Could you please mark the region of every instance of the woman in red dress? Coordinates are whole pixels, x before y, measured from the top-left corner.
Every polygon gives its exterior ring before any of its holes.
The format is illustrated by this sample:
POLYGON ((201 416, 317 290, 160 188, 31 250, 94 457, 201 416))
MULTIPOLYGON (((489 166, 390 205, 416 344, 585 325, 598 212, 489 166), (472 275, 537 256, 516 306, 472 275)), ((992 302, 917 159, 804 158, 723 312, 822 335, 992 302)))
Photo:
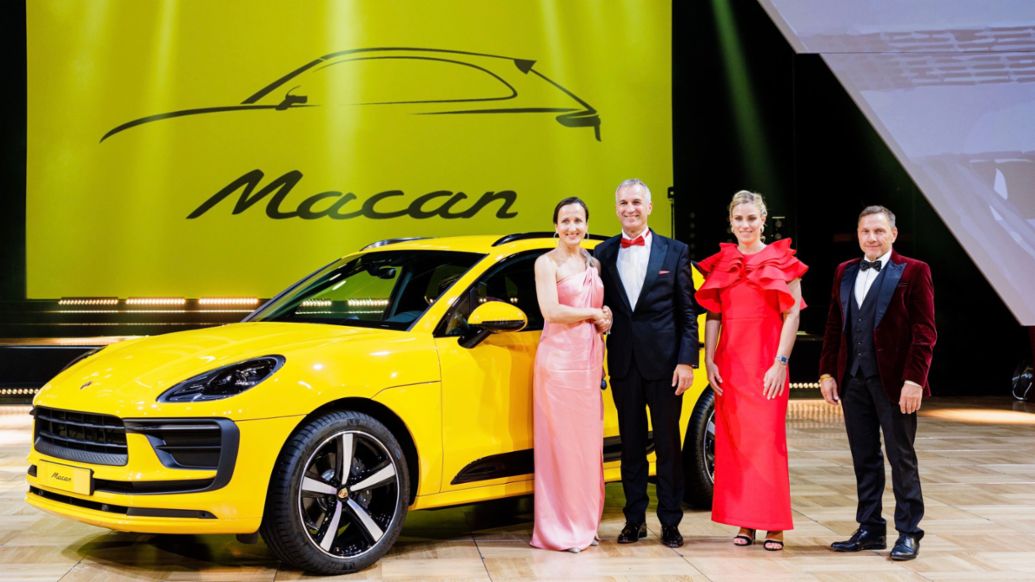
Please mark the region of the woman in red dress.
POLYGON ((788 363, 799 322, 799 311, 803 306, 800 278, 808 268, 795 257, 788 238, 767 245, 762 241, 767 209, 760 194, 740 190, 731 200, 729 220, 738 244, 722 243, 719 252, 698 264, 706 279, 696 294, 697 302, 709 311, 706 322, 705 361, 709 382, 716 395, 716 424, 713 521, 741 527, 732 543, 742 546, 752 545, 757 529, 768 530, 762 547, 771 551, 783 550, 783 531, 792 529, 785 421, 789 392, 788 363))

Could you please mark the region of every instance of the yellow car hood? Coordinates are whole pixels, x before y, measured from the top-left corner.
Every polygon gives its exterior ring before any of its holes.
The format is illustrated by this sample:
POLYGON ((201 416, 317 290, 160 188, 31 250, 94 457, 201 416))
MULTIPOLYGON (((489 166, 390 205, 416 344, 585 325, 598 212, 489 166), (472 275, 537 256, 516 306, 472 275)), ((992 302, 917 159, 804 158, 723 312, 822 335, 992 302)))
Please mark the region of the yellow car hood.
MULTIPOLYGON (((132 340, 115 344, 65 370, 49 382, 36 397, 33 405, 117 415, 122 417, 191 414, 258 417, 306 413, 291 406, 300 401, 288 391, 300 385, 311 389, 314 383, 342 386, 342 376, 351 366, 352 370, 373 351, 379 354, 397 354, 405 358, 421 341, 408 332, 319 324, 252 322, 175 333, 132 340), (165 391, 184 380, 223 366, 267 355, 280 355, 286 358, 285 365, 268 379, 242 394, 225 399, 199 403, 159 403, 156 399, 165 391), (265 402, 256 402, 256 394, 268 384, 281 384, 273 403, 267 392, 265 402)), ((438 366, 424 366, 424 373, 407 379, 416 382, 438 380, 438 366)))

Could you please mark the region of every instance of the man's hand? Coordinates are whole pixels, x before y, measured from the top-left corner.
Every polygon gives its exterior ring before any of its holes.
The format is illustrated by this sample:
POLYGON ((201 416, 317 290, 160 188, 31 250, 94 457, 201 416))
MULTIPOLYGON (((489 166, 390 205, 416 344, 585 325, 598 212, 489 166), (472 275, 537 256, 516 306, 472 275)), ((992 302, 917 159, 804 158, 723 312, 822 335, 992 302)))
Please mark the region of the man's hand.
POLYGON ((672 378, 672 385, 675 389, 674 395, 678 396, 682 394, 690 387, 693 382, 693 378, 694 374, 693 369, 689 364, 678 364, 675 369, 672 378))
POLYGON ((921 406, 923 391, 922 387, 912 382, 905 382, 902 388, 899 404, 900 410, 903 414, 912 414, 919 410, 921 406))
POLYGON ((837 385, 836 380, 829 376, 824 378, 820 382, 820 388, 822 396, 827 403, 833 405, 838 405, 840 401, 837 390, 837 385))

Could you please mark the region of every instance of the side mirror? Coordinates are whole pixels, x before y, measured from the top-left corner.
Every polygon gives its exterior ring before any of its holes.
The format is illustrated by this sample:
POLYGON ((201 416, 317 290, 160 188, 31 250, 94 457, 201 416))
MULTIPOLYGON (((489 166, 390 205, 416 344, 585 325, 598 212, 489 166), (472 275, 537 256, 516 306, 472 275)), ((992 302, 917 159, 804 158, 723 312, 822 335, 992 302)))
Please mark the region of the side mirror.
POLYGON ((285 95, 283 99, 275 108, 278 111, 282 111, 290 108, 293 106, 306 104, 308 99, 306 95, 293 95, 289 93, 285 95))
POLYGON ((496 300, 490 300, 476 307, 469 317, 467 322, 472 330, 460 337, 459 344, 463 347, 472 349, 492 333, 516 332, 522 330, 527 324, 527 317, 522 310, 511 304, 496 300))

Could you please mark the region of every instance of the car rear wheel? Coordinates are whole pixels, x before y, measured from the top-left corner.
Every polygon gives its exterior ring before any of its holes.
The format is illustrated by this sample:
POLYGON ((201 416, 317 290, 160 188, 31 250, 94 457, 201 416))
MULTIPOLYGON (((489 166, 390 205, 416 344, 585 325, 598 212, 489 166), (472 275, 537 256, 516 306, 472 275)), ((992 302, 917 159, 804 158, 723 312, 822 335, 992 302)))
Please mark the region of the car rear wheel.
POLYGON ((715 408, 713 391, 709 388, 704 391, 696 404, 690 419, 684 441, 683 451, 684 481, 684 501, 692 507, 704 509, 711 507, 714 484, 715 432, 715 408))
POLYGON ((391 548, 400 533, 408 509, 409 477, 402 450, 397 440, 384 425, 369 415, 356 412, 335 412, 313 419, 295 433, 283 448, 272 475, 262 526, 260 531, 267 544, 280 559, 309 572, 324 574, 337 574, 355 571, 373 564, 391 548))

